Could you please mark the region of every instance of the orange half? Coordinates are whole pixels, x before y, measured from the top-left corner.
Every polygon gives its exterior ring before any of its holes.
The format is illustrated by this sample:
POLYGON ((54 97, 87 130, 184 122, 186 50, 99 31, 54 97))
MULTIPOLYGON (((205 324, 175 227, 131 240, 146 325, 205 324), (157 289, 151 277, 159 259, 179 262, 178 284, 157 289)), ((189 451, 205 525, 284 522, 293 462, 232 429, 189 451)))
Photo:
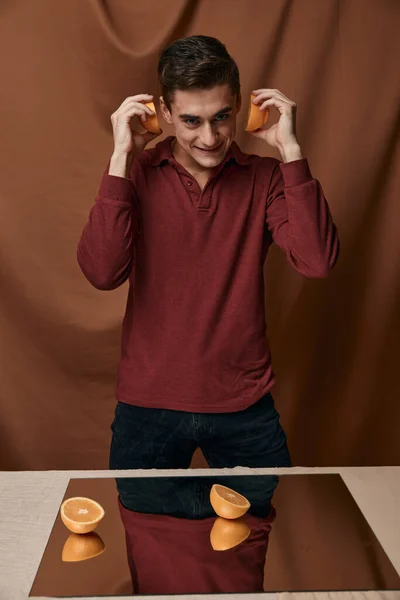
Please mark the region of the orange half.
POLYGON ((143 103, 155 113, 151 116, 146 113, 146 121, 140 120, 142 126, 148 131, 152 133, 161 133, 161 130, 156 112, 155 106, 153 102, 147 102, 143 103))
POLYGON ((105 545, 101 537, 96 532, 91 532, 86 534, 80 535, 75 533, 71 533, 65 543, 62 552, 62 562, 77 562, 93 558, 103 553, 105 549, 105 545))
POLYGON ((211 489, 210 494, 210 502, 217 515, 226 519, 236 519, 244 515, 250 507, 250 502, 243 496, 230 488, 219 484, 214 484, 211 489))
POLYGON ((243 519, 229 520, 219 517, 215 521, 210 533, 210 542, 213 549, 217 551, 223 551, 228 550, 238 545, 246 540, 249 536, 251 531, 249 526, 243 519))
POLYGON ((244 131, 254 131, 260 128, 267 123, 269 116, 270 112, 268 107, 262 111, 260 110, 258 105, 254 104, 253 101, 256 96, 257 95, 251 94, 250 102, 248 112, 248 117, 246 126, 244 131))
POLYGON ((72 532, 78 534, 85 534, 93 531, 98 525, 105 515, 105 511, 101 505, 92 499, 84 497, 73 497, 64 501, 60 509, 60 516, 65 526, 72 532))

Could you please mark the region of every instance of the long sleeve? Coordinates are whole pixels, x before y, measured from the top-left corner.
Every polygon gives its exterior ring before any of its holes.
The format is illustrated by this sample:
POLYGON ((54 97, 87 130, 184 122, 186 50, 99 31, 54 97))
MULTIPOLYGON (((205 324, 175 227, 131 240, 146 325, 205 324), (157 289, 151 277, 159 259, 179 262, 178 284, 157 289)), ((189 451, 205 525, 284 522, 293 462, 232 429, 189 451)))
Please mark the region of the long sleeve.
POLYGON ((129 276, 132 266, 134 246, 140 225, 140 217, 133 184, 131 180, 120 177, 108 175, 108 167, 106 172, 103 176, 95 203, 90 212, 88 220, 83 230, 77 249, 77 259, 83 274, 94 287, 101 290, 112 290, 123 284, 129 276))
POLYGON ((271 178, 267 202, 266 223, 273 240, 285 253, 290 264, 299 272, 309 278, 322 278, 327 276, 336 263, 339 253, 339 241, 338 234, 320 183, 312 177, 307 159, 303 158, 299 160, 277 164, 271 178))

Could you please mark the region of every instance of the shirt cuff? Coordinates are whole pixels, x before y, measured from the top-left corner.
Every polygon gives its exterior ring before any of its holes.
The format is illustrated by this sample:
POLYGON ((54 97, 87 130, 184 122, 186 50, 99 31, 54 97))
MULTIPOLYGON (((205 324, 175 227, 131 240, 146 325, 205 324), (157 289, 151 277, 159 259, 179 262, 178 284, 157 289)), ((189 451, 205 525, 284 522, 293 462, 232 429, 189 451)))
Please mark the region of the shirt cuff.
POLYGON ((311 174, 307 158, 302 158, 297 160, 286 163, 280 163, 280 167, 283 177, 285 186, 295 186, 303 184, 313 180, 312 174, 311 174))
POLYGON ((105 174, 101 182, 99 190, 99 194, 102 198, 121 201, 130 202, 132 201, 134 192, 132 181, 129 179, 113 175, 105 174))

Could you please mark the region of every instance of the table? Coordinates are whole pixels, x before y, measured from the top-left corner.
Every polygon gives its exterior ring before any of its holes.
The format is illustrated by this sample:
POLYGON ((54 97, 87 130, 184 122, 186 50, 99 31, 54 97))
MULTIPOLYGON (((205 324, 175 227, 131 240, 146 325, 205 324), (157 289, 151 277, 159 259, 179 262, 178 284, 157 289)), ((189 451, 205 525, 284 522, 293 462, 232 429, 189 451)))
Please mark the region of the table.
MULTIPOLYGON (((0 472, 0 600, 26 600, 36 573, 63 496, 71 478, 83 478, 116 477, 116 471, 48 471, 44 472, 0 472)), ((176 477, 212 475, 278 474, 297 474, 336 473, 340 474, 382 546, 396 569, 400 574, 400 467, 324 468, 305 468, 297 467, 289 469, 249 469, 243 468, 214 470, 206 469, 155 471, 118 471, 118 477, 172 476, 176 477)), ((363 600, 398 600, 399 592, 366 592, 264 593, 263 597, 281 600, 331 600, 340 599, 363 600)), ((245 594, 251 598, 261 594, 245 594)))

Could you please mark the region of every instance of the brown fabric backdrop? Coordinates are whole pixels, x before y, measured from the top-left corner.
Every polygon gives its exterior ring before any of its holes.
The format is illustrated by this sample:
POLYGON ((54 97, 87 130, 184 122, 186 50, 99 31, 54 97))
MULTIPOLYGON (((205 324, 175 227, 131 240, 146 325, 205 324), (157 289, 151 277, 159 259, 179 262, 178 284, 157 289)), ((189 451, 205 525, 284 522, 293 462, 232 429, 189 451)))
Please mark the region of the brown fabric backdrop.
MULTIPOLYGON (((288 437, 295 464, 334 465, 395 464, 399 462, 400 387, 397 364, 400 332, 400 254, 399 151, 398 142, 400 93, 398 73, 400 6, 397 0, 140 0, 34 0, 2 0, 0 7, 1 129, 2 157, 1 163, 0 298, 1 354, 0 469, 107 468, 121 325, 127 290, 125 286, 113 292, 97 292, 81 275, 75 256, 77 242, 95 196, 101 175, 112 150, 110 115, 127 95, 143 92, 157 93, 156 68, 159 50, 172 39, 201 32, 221 38, 240 65, 244 98, 256 87, 277 88, 298 103, 298 138, 314 175, 321 181, 341 237, 341 257, 331 276, 324 280, 306 280, 292 269, 278 248, 273 248, 266 263, 268 328, 278 382, 273 391, 288 437)), ((246 108, 240 116, 237 140, 243 150, 278 157, 274 150, 243 132, 246 108)))

